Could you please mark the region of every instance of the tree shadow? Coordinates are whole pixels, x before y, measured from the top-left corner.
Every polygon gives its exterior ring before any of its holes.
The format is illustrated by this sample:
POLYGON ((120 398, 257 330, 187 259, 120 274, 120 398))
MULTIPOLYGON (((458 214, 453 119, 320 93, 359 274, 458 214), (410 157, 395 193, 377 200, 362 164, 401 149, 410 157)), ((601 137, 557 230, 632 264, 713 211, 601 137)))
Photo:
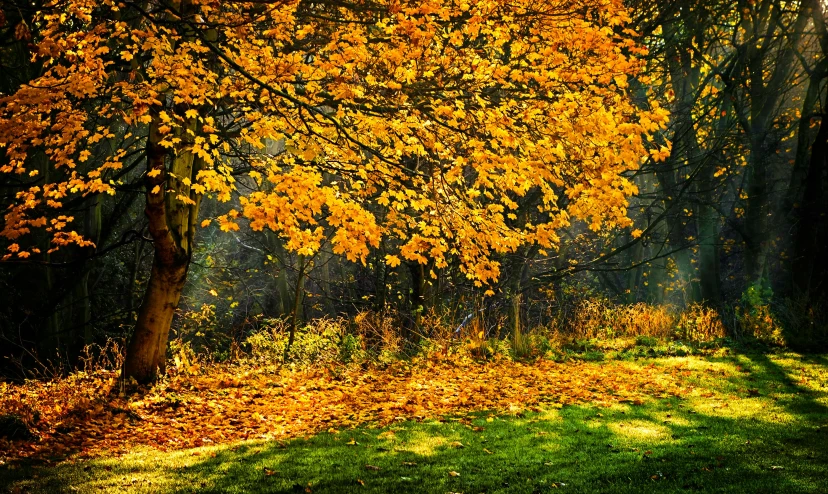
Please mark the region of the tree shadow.
POLYGON ((73 486, 83 491, 104 484, 132 492, 249 492, 253 493, 336 492, 551 492, 563 488, 571 492, 822 492, 828 468, 828 431, 815 432, 813 427, 791 427, 789 422, 728 416, 727 402, 705 413, 693 408, 686 400, 671 398, 638 406, 628 405, 611 407, 574 406, 516 417, 495 417, 480 413, 459 421, 404 423, 385 429, 354 429, 285 442, 251 442, 213 450, 177 452, 160 467, 157 456, 126 460, 97 460, 84 466, 65 465, 42 473, 39 492, 69 492, 73 486))
POLYGON ((811 354, 804 354, 801 359, 805 362, 821 366, 828 368, 828 354, 818 354, 815 353, 811 354))
MULTIPOLYGON (((632 406, 609 410, 591 407, 567 407, 548 421, 537 415, 497 422, 487 438, 484 430, 479 436, 462 426, 450 429, 420 424, 406 424, 407 431, 397 431, 398 445, 375 438, 379 431, 373 431, 359 444, 349 445, 348 436, 336 440, 336 434, 291 442, 283 448, 267 446, 240 462, 236 452, 207 459, 196 468, 205 473, 204 492, 225 492, 233 486, 247 492, 352 492, 357 489, 379 492, 546 492, 565 487, 574 492, 636 492, 697 490, 708 492, 821 492, 828 458, 824 445, 828 438, 793 432, 785 423, 758 423, 684 409, 681 400, 671 399, 652 406, 632 406), (434 447, 435 435, 443 440, 434 447), (460 448, 451 446, 455 441, 464 445, 460 448)), ((486 419, 476 419, 471 427, 487 427, 486 419)))
MULTIPOLYGON (((801 379, 794 379, 785 368, 776 363, 765 354, 744 354, 759 370, 760 378, 766 381, 776 381, 793 390, 794 394, 792 398, 776 400, 790 412, 798 415, 803 419, 813 421, 817 420, 828 421, 828 406, 818 401, 821 398, 828 397, 828 387, 821 391, 816 391, 800 384, 801 379)), ((828 367, 825 357, 813 355, 810 360, 816 361, 817 365, 828 367)))
MULTIPOLYGON (((822 389, 813 389, 803 385, 803 378, 807 381, 808 377, 803 375, 795 377, 791 375, 789 370, 772 359, 767 352, 735 352, 731 355, 717 358, 709 357, 709 361, 717 361, 731 363, 741 370, 742 375, 729 379, 739 392, 751 396, 766 396, 771 398, 774 404, 782 407, 789 413, 796 415, 799 419, 814 423, 824 423, 828 426, 828 405, 820 401, 828 397, 828 382, 822 383, 822 389)), ((795 359, 814 368, 828 369, 828 359, 825 355, 813 354, 798 356, 792 354, 784 358, 795 359)), ((805 366, 801 366, 801 371, 805 373, 805 366)))
MULTIPOLYGON (((145 492, 497 492, 549 492, 565 489, 572 492, 824 492, 824 480, 828 475, 828 408, 824 403, 828 390, 803 384, 803 376, 794 375, 798 365, 784 366, 766 354, 741 353, 709 360, 736 365, 737 374, 723 377, 728 383, 701 384, 724 392, 712 399, 671 398, 605 408, 589 405, 571 406, 513 417, 486 412, 428 422, 406 422, 384 429, 361 428, 319 434, 305 439, 253 442, 169 453, 153 452, 42 469, 33 467, 13 472, 0 470, 0 485, 18 486, 22 492, 59 492, 92 491, 105 486, 114 491, 145 492)), ((826 357, 811 355, 800 359, 821 371, 828 370, 826 357)))

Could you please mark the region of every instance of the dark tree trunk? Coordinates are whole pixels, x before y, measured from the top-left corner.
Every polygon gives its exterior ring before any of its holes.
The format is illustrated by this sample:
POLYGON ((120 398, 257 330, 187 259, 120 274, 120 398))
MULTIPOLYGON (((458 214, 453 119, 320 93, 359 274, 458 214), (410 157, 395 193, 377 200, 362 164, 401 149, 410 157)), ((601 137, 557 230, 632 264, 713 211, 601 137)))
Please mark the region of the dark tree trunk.
POLYGON ((798 210, 798 226, 795 239, 793 266, 793 279, 795 289, 802 294, 806 294, 812 298, 823 296, 827 293, 826 287, 828 271, 825 260, 826 236, 828 235, 828 208, 825 196, 826 190, 826 172, 828 172, 828 126, 823 116, 816 139, 811 147, 811 154, 801 206, 798 210))

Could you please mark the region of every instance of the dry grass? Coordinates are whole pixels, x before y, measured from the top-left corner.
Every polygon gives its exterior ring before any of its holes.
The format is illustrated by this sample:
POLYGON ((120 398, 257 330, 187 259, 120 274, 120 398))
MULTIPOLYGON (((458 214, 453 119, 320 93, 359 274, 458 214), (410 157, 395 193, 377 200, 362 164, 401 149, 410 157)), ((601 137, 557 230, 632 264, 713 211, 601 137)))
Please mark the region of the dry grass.
POLYGON ((560 332, 572 337, 588 339, 596 338, 635 337, 643 336, 658 338, 677 338, 695 341, 706 341, 725 336, 726 330, 721 317, 716 310, 697 304, 692 305, 682 311, 668 305, 653 305, 644 303, 626 304, 615 304, 605 299, 586 299, 579 302, 567 320, 557 321, 560 332))

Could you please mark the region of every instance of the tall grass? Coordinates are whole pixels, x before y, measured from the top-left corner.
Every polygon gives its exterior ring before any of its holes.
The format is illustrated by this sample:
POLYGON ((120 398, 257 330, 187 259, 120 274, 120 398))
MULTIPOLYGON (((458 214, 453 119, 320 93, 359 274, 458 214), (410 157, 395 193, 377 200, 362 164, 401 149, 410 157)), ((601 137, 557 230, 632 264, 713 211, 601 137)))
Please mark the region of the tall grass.
MULTIPOLYGON (((544 325, 527 326, 525 320, 477 309, 460 325, 453 316, 432 311, 422 315, 420 326, 406 325, 405 318, 391 310, 379 312, 364 311, 351 318, 324 318, 311 321, 298 329, 294 343, 285 361, 284 352, 288 339, 289 322, 277 319, 259 320, 257 330, 239 342, 232 353, 235 359, 261 363, 305 365, 338 363, 385 364, 410 357, 491 359, 506 358, 521 360, 540 357, 580 341, 633 341, 633 345, 640 341, 673 341, 685 344, 713 342, 725 337, 756 340, 773 345, 785 344, 790 335, 798 335, 804 341, 828 340, 825 312, 821 307, 805 307, 792 301, 774 306, 764 298, 749 294, 744 299, 723 313, 701 304, 694 304, 682 309, 673 306, 642 303, 620 304, 608 299, 595 296, 552 301, 544 325), (782 331, 784 327, 799 328, 798 332, 782 331)), ((173 343, 175 363, 173 369, 186 369, 196 360, 190 349, 180 341, 173 343)))
POLYGON ((707 341, 726 336, 726 329, 719 314, 715 310, 695 303, 682 311, 668 305, 653 305, 644 303, 624 304, 616 304, 607 299, 595 298, 581 300, 575 306, 574 310, 565 314, 561 312, 552 321, 551 328, 565 336, 587 339, 598 338, 632 337, 677 338, 692 341, 707 341))
MULTIPOLYGON (((425 357, 467 357, 475 359, 509 358, 521 360, 539 357, 574 340, 607 340, 615 338, 652 338, 661 340, 676 339, 688 342, 707 342, 726 336, 725 326, 716 310, 695 304, 681 311, 669 306, 658 306, 641 303, 620 305, 598 298, 579 301, 573 310, 568 310, 543 327, 524 327, 518 319, 510 322, 504 316, 496 321, 496 328, 486 328, 482 317, 475 317, 458 328, 444 317, 433 313, 424 316, 418 332, 403 329, 401 319, 392 312, 362 312, 352 319, 322 319, 313 321, 298 331, 289 361, 296 364, 372 362, 385 363, 416 354, 425 357)), ((278 320, 270 320, 263 328, 246 338, 247 358, 260 362, 280 363, 287 340, 287 324, 278 320)))

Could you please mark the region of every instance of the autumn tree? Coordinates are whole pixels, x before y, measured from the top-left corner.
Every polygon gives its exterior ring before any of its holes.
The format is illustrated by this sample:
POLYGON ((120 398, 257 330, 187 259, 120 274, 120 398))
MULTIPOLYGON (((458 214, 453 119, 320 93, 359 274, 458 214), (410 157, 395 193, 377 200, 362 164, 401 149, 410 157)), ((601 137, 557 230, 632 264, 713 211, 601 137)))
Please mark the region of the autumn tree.
MULTIPOLYGON (((820 222, 798 220, 805 211, 810 219, 820 216, 809 207, 801 208, 812 142, 816 142, 819 93, 823 86, 820 26, 824 24, 824 8, 816 1, 793 2, 724 0, 705 2, 673 2, 669 4, 630 1, 633 24, 650 50, 647 56, 649 83, 635 84, 642 101, 657 98, 672 114, 668 129, 656 137, 672 141, 671 153, 665 163, 645 163, 633 176, 641 194, 631 203, 632 216, 643 235, 638 240, 620 232, 612 242, 594 242, 597 251, 579 269, 598 271, 605 288, 616 294, 629 290, 630 300, 671 301, 681 303, 703 302, 716 306, 735 302, 750 285, 773 286, 777 293, 789 295, 787 278, 811 277, 810 265, 819 263, 812 249, 806 255, 788 242, 790 231, 805 233, 792 239, 793 245, 820 245, 810 228, 820 222), (798 267, 791 269, 790 257, 797 259, 798 267), (610 281, 607 273, 617 273, 610 281)), ((806 183, 818 189, 819 179, 806 183)))
POLYGON ((557 232, 577 218, 593 229, 628 226, 627 199, 637 188, 622 173, 636 169, 649 151, 660 157, 665 151, 647 143, 647 136, 664 125, 667 113, 655 104, 644 109, 631 103, 628 80, 643 67, 637 56, 644 53, 633 32, 623 30, 629 15, 615 0, 567 0, 551 2, 375 1, 316 3, 289 0, 264 2, 71 0, 50 4, 35 22, 41 27, 34 56, 44 67, 42 75, 0 100, 0 173, 37 179, 18 191, 4 218, 2 235, 8 242, 4 259, 29 259, 70 246, 91 246, 93 241, 82 234, 68 205, 80 198, 112 196, 124 187, 122 169, 138 162, 145 164, 146 212, 154 253, 152 272, 128 350, 126 373, 142 382, 153 378, 164 364, 169 327, 187 276, 198 226, 215 221, 226 231, 238 230, 243 220, 253 230, 270 229, 284 240, 286 249, 310 257, 329 239, 334 253, 361 263, 383 238, 393 239, 385 262, 393 269, 404 260, 441 269, 456 260, 465 277, 482 287, 501 275, 496 256, 529 244, 552 250, 561 243, 557 232), (210 218, 199 218, 203 198, 227 201, 238 194, 241 207, 210 218), (520 199, 534 193, 538 213, 530 217, 515 214, 520 199))

